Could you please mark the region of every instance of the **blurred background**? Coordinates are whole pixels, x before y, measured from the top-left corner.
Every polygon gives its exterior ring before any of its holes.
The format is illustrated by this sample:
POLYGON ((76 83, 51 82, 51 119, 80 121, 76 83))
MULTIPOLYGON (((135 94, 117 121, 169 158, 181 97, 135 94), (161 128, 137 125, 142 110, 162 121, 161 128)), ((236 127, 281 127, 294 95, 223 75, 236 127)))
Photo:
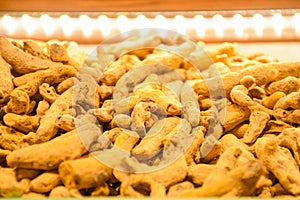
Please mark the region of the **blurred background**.
POLYGON ((154 28, 171 30, 189 36, 192 40, 205 42, 209 45, 226 41, 239 43, 242 50, 246 51, 263 51, 268 52, 273 56, 284 60, 297 59, 300 51, 300 0, 269 0, 265 1, 259 0, 210 0, 175 0, 169 1, 163 0, 50 0, 43 1, 39 0, 0 0, 0 34, 12 38, 23 39, 27 38, 45 41, 50 39, 73 40, 88 49, 108 38, 120 33, 135 29, 154 28))

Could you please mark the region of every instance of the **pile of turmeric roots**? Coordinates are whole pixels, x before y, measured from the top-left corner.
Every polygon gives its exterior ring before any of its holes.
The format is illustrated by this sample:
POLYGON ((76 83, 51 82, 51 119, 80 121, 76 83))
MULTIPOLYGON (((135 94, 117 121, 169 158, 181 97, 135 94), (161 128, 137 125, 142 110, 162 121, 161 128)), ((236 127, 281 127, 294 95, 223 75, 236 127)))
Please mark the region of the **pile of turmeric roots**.
POLYGON ((45 42, 30 40, 16 40, 0 36, 0 197, 81 197, 85 196, 182 197, 228 197, 243 196, 266 197, 297 197, 300 193, 300 61, 282 62, 271 58, 263 53, 244 54, 239 51, 237 43, 224 43, 210 47, 203 42, 195 43, 180 35, 166 38, 156 35, 148 35, 144 37, 131 37, 119 42, 100 45, 89 55, 74 42, 52 40, 45 42))

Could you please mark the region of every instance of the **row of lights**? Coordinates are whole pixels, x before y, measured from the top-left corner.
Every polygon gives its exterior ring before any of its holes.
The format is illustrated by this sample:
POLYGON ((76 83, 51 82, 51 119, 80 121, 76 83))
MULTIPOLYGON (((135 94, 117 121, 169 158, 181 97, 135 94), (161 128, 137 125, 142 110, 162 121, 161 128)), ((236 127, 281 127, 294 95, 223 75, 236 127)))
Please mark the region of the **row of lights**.
POLYGON ((25 14, 20 17, 13 17, 5 14, 0 20, 2 24, 3 30, 0 29, 0 34, 4 34, 13 37, 15 33, 21 30, 24 30, 26 35, 31 36, 38 34, 37 31, 42 29, 46 36, 51 37, 58 29, 62 30, 64 35, 67 37, 72 35, 74 31, 81 30, 85 38, 92 37, 94 30, 100 30, 104 38, 109 36, 113 31, 115 29, 122 33, 133 29, 154 28, 171 29, 185 35, 191 28, 195 30, 199 38, 203 38, 206 36, 207 30, 214 30, 216 37, 222 38, 226 29, 233 29, 236 37, 244 37, 245 29, 253 29, 257 37, 262 37, 266 28, 270 28, 274 30, 276 36, 281 37, 285 28, 292 28, 297 36, 298 38, 300 35, 300 13, 296 13, 292 16, 283 16, 279 13, 275 13, 272 17, 265 17, 260 14, 255 14, 251 17, 244 17, 240 14, 236 14, 230 18, 217 14, 210 18, 207 18, 201 15, 196 15, 191 18, 186 18, 182 15, 177 15, 173 18, 167 18, 162 15, 158 15, 153 18, 148 18, 143 15, 139 15, 135 18, 129 18, 124 15, 120 15, 116 18, 109 18, 105 15, 101 15, 96 18, 91 18, 87 15, 80 15, 77 19, 64 14, 59 17, 52 17, 46 14, 42 15, 38 18, 25 14))

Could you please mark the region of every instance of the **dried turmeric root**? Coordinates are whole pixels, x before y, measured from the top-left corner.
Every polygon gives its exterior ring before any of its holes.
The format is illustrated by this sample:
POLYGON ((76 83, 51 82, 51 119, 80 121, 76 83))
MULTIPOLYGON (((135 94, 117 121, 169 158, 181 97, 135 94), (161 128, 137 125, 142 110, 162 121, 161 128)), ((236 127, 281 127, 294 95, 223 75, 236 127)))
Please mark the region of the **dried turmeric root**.
POLYGON ((14 86, 12 81, 13 77, 11 73, 11 67, 2 57, 0 53, 0 77, 1 81, 0 86, 0 103, 2 103, 6 101, 10 94, 13 90, 14 86))
POLYGON ((36 71, 48 69, 52 67, 61 67, 59 66, 63 64, 54 63, 48 60, 44 60, 37 57, 32 56, 13 46, 13 44, 8 41, 5 37, 1 36, 0 39, 0 49, 2 49, 1 54, 4 59, 7 62, 13 67, 14 71, 15 71, 20 74, 24 74, 34 72, 36 71))
POLYGON ((292 194, 296 195, 300 194, 300 175, 299 168, 294 160, 291 155, 287 156, 283 149, 279 147, 275 139, 269 138, 260 138, 255 145, 255 152, 259 159, 263 161, 266 166, 276 177, 284 188, 292 194))
POLYGON ((8 155, 7 160, 8 165, 12 167, 24 168, 29 169, 36 169, 47 170, 56 169, 60 163, 66 160, 79 158, 83 154, 87 151, 86 147, 82 144, 81 140, 76 131, 67 133, 67 135, 64 135, 56 138, 50 141, 40 144, 36 144, 26 147, 20 149, 15 151, 8 155))

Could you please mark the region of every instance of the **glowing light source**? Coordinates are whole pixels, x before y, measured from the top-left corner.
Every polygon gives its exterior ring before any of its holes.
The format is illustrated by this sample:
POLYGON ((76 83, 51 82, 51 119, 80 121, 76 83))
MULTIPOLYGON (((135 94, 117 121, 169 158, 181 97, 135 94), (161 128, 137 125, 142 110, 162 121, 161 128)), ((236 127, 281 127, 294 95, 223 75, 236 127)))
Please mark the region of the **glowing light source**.
POLYGON ((26 14, 24 14, 21 18, 21 22, 23 27, 28 35, 33 35, 35 33, 37 26, 37 24, 35 20, 30 16, 26 14))
POLYGON ((193 20, 193 26, 196 30, 198 36, 203 38, 205 36, 205 32, 207 28, 207 22, 203 16, 201 15, 196 15, 193 20))
POLYGON ((2 22, 2 23, 4 27, 9 34, 13 34, 17 27, 17 25, 14 19, 10 16, 5 15, 4 17, 3 15, 2 22))
POLYGON ((283 27, 284 29, 285 22, 281 14, 280 13, 276 13, 272 18, 274 30, 275 30, 275 34, 279 37, 282 35, 283 27))
POLYGON ((246 22, 242 15, 238 14, 235 14, 232 19, 233 24, 235 32, 238 37, 242 37, 243 35, 246 24, 245 24, 246 22))
POLYGON ((98 26, 100 29, 102 33, 103 37, 107 37, 111 32, 111 29, 112 25, 110 19, 105 15, 100 15, 100 17, 99 15, 97 19, 98 25, 98 26))
POLYGON ((176 15, 173 22, 174 24, 175 29, 178 33, 182 34, 186 34, 187 26, 187 20, 185 20, 184 16, 180 15, 176 15))
POLYGON ((219 14, 215 14, 217 15, 214 15, 212 19, 213 27, 215 31, 216 35, 218 38, 222 38, 224 34, 225 25, 225 21, 223 17, 219 14))
POLYGON ((117 17, 117 21, 116 22, 118 27, 120 31, 120 32, 124 32, 129 31, 132 27, 130 22, 128 18, 124 15, 120 15, 117 17))
POLYGON ((147 18, 143 15, 138 15, 136 18, 135 23, 135 27, 139 29, 147 28, 151 28, 151 24, 148 18, 147 18))
POLYGON ((53 19, 54 18, 49 17, 47 14, 43 14, 40 18, 40 22, 43 29, 46 35, 48 36, 52 35, 55 31, 57 29, 56 24, 53 19))
POLYGON ((157 15, 154 20, 154 24, 155 28, 165 29, 169 29, 170 24, 169 23, 168 19, 167 19, 162 15, 157 15))
POLYGON ((91 18, 90 18, 86 15, 81 15, 79 18, 79 24, 81 28, 81 30, 82 30, 85 37, 87 37, 91 36, 92 33, 94 29, 94 24, 91 18))
POLYGON ((251 19, 252 23, 253 28, 254 27, 256 35, 259 37, 262 37, 263 35, 265 25, 265 21, 263 16, 260 14, 254 14, 253 18, 251 19))
POLYGON ((151 30, 147 28, 157 28, 157 34, 167 38, 168 31, 162 31, 167 30, 176 31, 181 34, 186 34, 197 39, 206 39, 214 41, 239 39, 237 40, 254 40, 295 38, 297 40, 300 36, 300 12, 293 15, 283 13, 270 13, 264 17, 259 11, 251 17, 245 16, 241 16, 243 12, 234 14, 231 18, 222 16, 220 13, 213 16, 200 13, 193 16, 182 14, 175 15, 173 19, 161 14, 149 17, 145 14, 140 14, 133 18, 129 18, 126 14, 122 14, 117 17, 110 18, 104 14, 97 17, 91 17, 87 15, 82 15, 75 17, 67 15, 62 15, 58 17, 53 16, 49 13, 43 14, 38 18, 32 15, 28 14, 17 16, 11 16, 7 14, 0 18, 0 34, 12 37, 29 36, 41 39, 45 36, 48 38, 54 37, 58 39, 65 39, 65 36, 75 38, 79 40, 82 38, 94 38, 96 31, 102 33, 101 38, 104 39, 115 33, 119 32, 124 33, 130 30, 136 29, 144 34, 151 30), (216 33, 207 35, 207 33, 216 33))
POLYGON ((295 28, 296 33, 299 37, 300 35, 300 13, 296 13, 293 17, 292 19, 293 23, 293 25, 295 28))
POLYGON ((74 26, 74 20, 73 20, 67 15, 61 15, 60 18, 60 25, 63 30, 63 31, 66 37, 67 36, 71 36, 73 32, 75 27, 74 26))

